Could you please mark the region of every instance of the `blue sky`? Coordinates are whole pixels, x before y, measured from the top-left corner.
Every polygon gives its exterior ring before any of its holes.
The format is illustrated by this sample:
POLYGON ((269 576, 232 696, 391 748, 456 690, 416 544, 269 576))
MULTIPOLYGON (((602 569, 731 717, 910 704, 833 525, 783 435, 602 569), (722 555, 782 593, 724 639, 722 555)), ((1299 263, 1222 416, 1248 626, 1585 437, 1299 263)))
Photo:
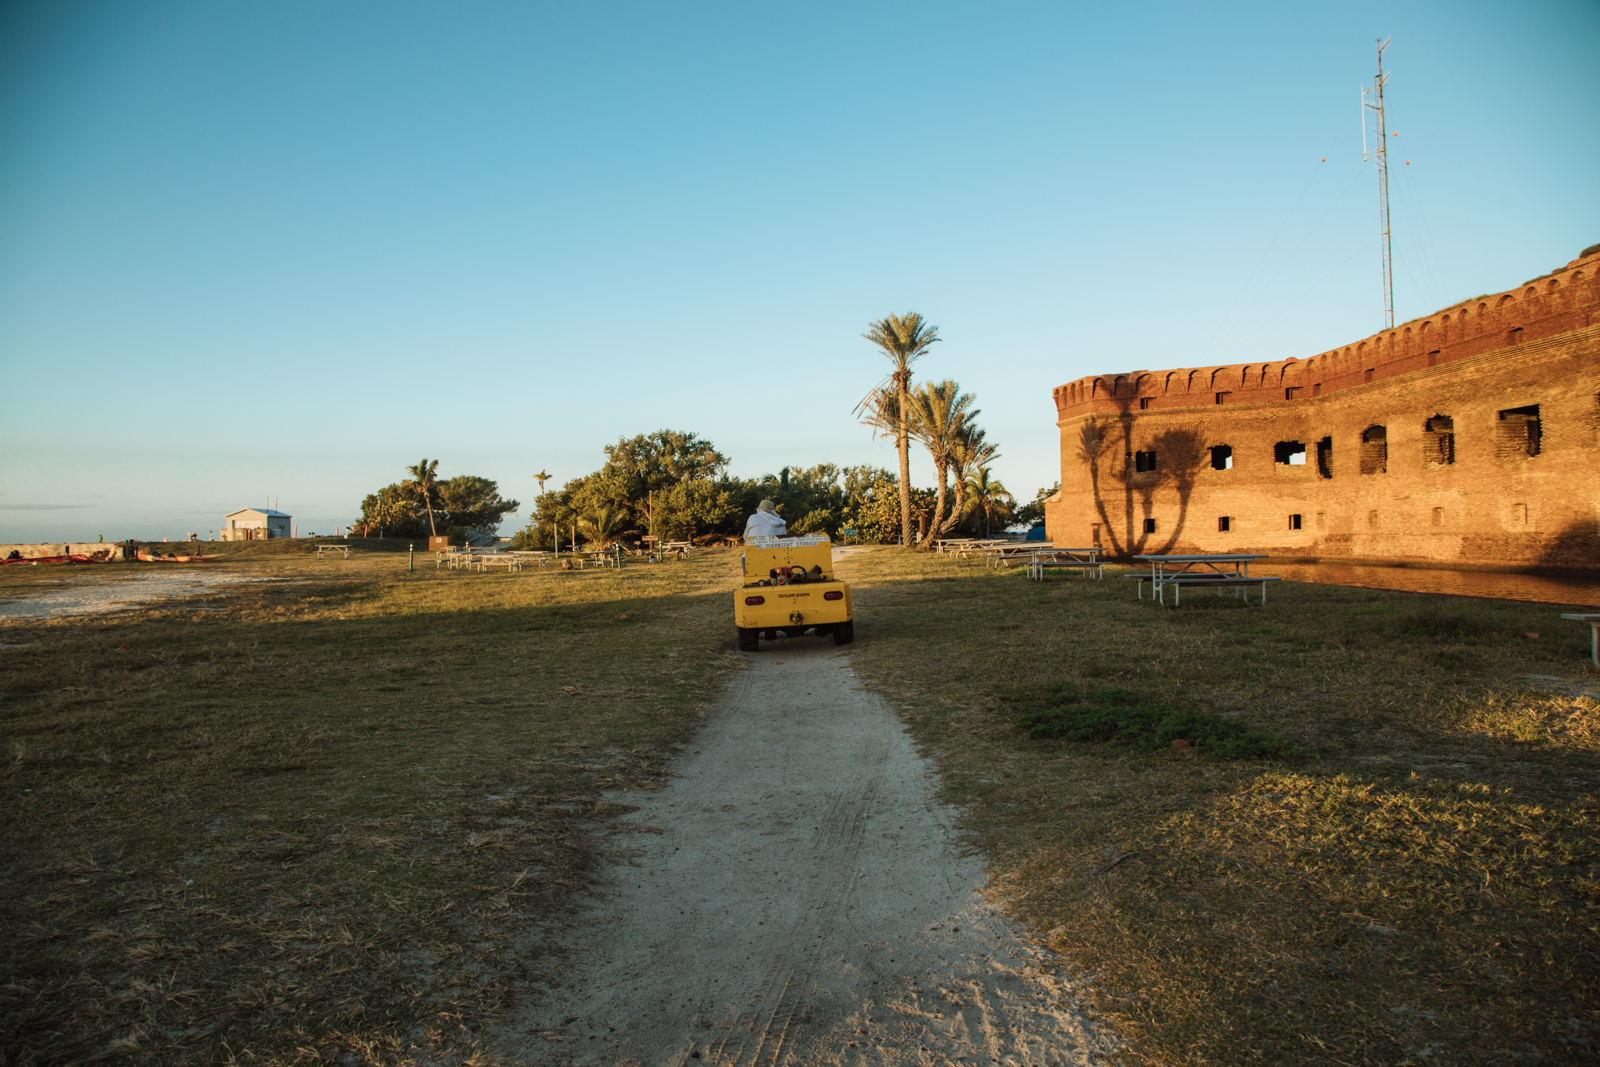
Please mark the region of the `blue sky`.
POLYGON ((362 497, 426 455, 444 474, 482 473, 529 507, 541 467, 561 480, 593 470, 615 438, 669 426, 710 437, 746 476, 822 461, 892 465, 892 448, 852 420, 851 407, 888 366, 860 336, 870 319, 915 308, 944 336, 919 372, 962 382, 1003 453, 995 473, 1023 498, 1058 476, 1051 388, 1087 373, 1310 355, 1381 327, 1375 174, 1360 159, 1359 84, 1373 74, 1375 37, 1394 37, 1388 55, 1397 316, 1401 319, 1541 274, 1600 240, 1600 5, 1589 3, 1252 5, 808 4, 8 3, 0 10, 0 541, 205 535, 225 512, 278 498, 306 534, 354 519, 362 497))

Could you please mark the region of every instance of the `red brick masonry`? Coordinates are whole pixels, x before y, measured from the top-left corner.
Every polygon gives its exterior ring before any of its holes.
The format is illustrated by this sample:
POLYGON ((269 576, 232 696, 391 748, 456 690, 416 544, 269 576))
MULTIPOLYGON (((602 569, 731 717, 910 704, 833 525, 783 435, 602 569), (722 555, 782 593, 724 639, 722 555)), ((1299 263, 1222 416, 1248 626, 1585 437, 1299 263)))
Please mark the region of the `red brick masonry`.
POLYGON ((1285 557, 1600 571, 1600 253, 1504 293, 1476 298, 1344 347, 1301 360, 1090 376, 1054 389, 1061 443, 1061 492, 1046 505, 1047 534, 1058 544, 1103 544, 1117 553, 1257 551, 1285 557))

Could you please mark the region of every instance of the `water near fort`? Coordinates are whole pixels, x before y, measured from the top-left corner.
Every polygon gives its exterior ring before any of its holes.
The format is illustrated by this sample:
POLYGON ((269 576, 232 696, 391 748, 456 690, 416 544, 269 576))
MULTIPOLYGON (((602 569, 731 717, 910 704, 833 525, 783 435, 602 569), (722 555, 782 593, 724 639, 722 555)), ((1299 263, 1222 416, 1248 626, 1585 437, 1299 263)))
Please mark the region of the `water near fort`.
POLYGON ((1600 578, 1560 577, 1524 574, 1330 563, 1296 564, 1277 564, 1266 562, 1252 567, 1252 573, 1277 576, 1292 581, 1427 593, 1529 601, 1563 605, 1600 606, 1600 578))

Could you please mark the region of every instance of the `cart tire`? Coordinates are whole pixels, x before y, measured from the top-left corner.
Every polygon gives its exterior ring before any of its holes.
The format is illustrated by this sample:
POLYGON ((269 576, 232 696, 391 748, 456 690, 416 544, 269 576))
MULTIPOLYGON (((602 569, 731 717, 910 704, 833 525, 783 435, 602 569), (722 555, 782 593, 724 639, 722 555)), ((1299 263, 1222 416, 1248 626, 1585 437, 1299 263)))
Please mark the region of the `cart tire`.
POLYGON ((833 640, 836 645, 844 645, 852 642, 854 636, 852 619, 835 625, 833 632, 833 640))
POLYGON ((736 627, 738 642, 738 647, 741 651, 752 652, 758 651, 760 630, 755 628, 736 627))

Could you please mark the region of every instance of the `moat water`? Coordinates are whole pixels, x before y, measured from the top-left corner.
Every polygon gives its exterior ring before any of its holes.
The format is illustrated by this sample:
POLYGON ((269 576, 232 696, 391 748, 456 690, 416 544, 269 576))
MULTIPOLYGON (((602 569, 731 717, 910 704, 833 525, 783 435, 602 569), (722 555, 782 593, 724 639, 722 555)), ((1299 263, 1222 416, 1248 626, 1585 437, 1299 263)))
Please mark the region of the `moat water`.
POLYGON ((1276 576, 1293 581, 1439 594, 1530 601, 1569 606, 1600 607, 1600 578, 1562 577, 1523 574, 1327 563, 1297 564, 1275 564, 1264 561, 1251 566, 1251 573, 1276 576))

